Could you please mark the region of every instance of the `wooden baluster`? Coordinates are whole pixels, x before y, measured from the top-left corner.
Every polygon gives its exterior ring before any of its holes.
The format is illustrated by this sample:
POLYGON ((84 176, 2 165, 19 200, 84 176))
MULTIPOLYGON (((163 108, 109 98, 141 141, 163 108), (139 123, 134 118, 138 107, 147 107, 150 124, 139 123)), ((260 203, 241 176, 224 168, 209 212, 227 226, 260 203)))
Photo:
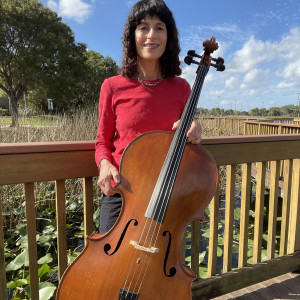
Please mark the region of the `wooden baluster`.
POLYGON ((257 170, 256 189, 255 212, 254 238, 253 253, 253 264, 257 264, 257 263, 261 262, 261 254, 262 242, 263 226, 264 208, 265 186, 266 166, 266 162, 258 162, 257 165, 257 170))
MULTIPOLYGON (((209 245, 208 262, 207 277, 210 277, 216 274, 217 258, 218 235, 218 231, 219 209, 219 180, 218 183, 215 195, 210 204, 210 230, 209 245)), ((219 167, 218 169, 218 174, 219 172, 219 167)))
POLYGON ((193 271, 197 276, 198 279, 199 277, 199 260, 200 240, 200 221, 198 220, 194 220, 191 225, 192 229, 191 240, 191 268, 193 271))
POLYGON ((287 252, 292 253, 297 250, 300 250, 300 158, 298 158, 293 160, 293 166, 292 185, 291 192, 290 215, 289 230, 288 243, 287 252))
POLYGON ((240 229, 240 233, 239 250, 238 267, 241 268, 246 266, 247 264, 248 238, 249 216, 250 201, 251 183, 251 163, 247 163, 242 165, 242 181, 241 202, 241 206, 240 229))
POLYGON ((232 256, 233 234, 234 211, 235 180, 235 165, 228 165, 226 175, 226 196, 225 219, 224 242, 223 265, 223 272, 225 273, 232 270, 232 256))
POLYGON ((26 209, 27 231, 28 240, 29 262, 30 286, 30 292, 32 300, 39 300, 38 275, 37 253, 36 230, 36 215, 35 206, 34 187, 34 183, 25 183, 25 191, 26 209))
MULTIPOLYGON (((83 191, 84 217, 84 229, 85 237, 86 237, 91 234, 94 230, 93 215, 94 211, 93 202, 93 179, 91 178, 83 178, 83 191)), ((85 241, 86 243, 86 238, 85 241)))
POLYGON ((67 253, 66 230, 66 216, 65 193, 65 180, 56 180, 56 206, 57 228, 57 232, 58 232, 57 236, 58 252, 58 264, 59 274, 59 278, 60 280, 64 272, 67 267, 67 253))
POLYGON ((293 161, 291 160, 285 160, 284 163, 283 177, 284 179, 283 198, 282 211, 281 234, 280 245, 280 256, 285 255, 287 252, 287 245, 288 235, 289 225, 290 201, 291 191, 292 173, 292 169, 293 169, 292 165, 293 161))
POLYGON ((6 286, 6 280, 5 261, 4 242, 3 226, 2 209, 2 204, 0 201, 0 299, 7 299, 6 286))
POLYGON ((186 250, 186 231, 185 231, 183 236, 181 248, 181 260, 183 264, 185 264, 186 250))
POLYGON ((267 255, 268 260, 274 258, 275 252, 276 227, 277 222, 277 218, 278 196, 278 191, 279 177, 280 161, 272 161, 271 164, 271 171, 270 186, 269 205, 269 209, 268 232, 267 255))

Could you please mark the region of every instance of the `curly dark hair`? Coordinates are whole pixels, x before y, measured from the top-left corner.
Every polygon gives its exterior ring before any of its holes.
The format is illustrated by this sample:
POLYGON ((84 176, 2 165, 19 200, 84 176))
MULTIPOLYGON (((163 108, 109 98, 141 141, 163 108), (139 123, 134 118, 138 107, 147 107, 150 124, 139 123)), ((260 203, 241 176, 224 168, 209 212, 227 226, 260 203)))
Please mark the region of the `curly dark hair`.
POLYGON ((135 40, 135 32, 136 28, 147 15, 153 16, 157 16, 166 24, 167 32, 167 40, 166 49, 160 60, 161 68, 161 72, 164 77, 173 77, 181 74, 179 55, 180 50, 177 27, 172 13, 163 0, 141 0, 134 5, 129 15, 125 25, 123 39, 122 38, 123 46, 123 55, 122 66, 120 70, 121 75, 130 78, 137 76, 138 70, 137 54, 135 40))

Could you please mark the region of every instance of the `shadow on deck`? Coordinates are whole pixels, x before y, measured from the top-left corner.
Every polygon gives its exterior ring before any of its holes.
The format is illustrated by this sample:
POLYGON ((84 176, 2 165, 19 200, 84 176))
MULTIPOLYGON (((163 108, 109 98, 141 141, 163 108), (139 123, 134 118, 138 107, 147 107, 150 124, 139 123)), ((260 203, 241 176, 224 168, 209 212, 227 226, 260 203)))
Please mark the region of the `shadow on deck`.
POLYGON ((300 299, 300 269, 299 271, 285 274, 259 283, 236 291, 219 297, 213 298, 211 299, 216 300, 239 299, 244 300, 260 300, 283 299, 300 299))

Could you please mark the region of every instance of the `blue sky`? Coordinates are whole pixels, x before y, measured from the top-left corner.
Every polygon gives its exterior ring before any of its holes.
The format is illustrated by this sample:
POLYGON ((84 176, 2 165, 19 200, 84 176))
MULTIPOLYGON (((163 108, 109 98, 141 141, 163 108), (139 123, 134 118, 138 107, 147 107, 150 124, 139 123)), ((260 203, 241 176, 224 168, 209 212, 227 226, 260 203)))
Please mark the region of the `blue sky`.
MULTIPOLYGON (((300 98, 300 0, 213 0, 209 1, 195 0, 165 0, 167 4, 173 13, 179 30, 181 47, 181 60, 183 60, 187 50, 192 49, 202 52, 202 42, 212 36, 216 37, 220 47, 213 55, 217 57, 222 56, 225 60, 226 68, 225 72, 216 72, 212 67, 206 78, 198 106, 207 108, 218 107, 225 109, 250 110, 255 107, 263 107, 267 108, 292 104, 297 105, 300 98)), ((122 46, 121 41, 124 25, 131 7, 137 1, 121 0, 41 0, 42 3, 57 12, 64 22, 68 24, 74 32, 76 41, 85 43, 90 50, 94 50, 105 56, 110 56, 119 64, 122 58, 122 46)), ((187 66, 182 63, 183 72, 182 77, 186 78, 192 86, 195 76, 195 67, 187 66)))

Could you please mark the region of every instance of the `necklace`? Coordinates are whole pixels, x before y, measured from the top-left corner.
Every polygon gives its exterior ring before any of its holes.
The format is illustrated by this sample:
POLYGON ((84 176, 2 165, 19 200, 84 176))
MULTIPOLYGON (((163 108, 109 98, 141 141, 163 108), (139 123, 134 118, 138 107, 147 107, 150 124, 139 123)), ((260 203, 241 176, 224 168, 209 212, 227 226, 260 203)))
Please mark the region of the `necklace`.
POLYGON ((162 76, 159 80, 153 83, 146 82, 141 79, 142 78, 136 77, 136 78, 139 82, 146 86, 150 86, 151 87, 155 86, 159 84, 163 81, 164 77, 162 76))

